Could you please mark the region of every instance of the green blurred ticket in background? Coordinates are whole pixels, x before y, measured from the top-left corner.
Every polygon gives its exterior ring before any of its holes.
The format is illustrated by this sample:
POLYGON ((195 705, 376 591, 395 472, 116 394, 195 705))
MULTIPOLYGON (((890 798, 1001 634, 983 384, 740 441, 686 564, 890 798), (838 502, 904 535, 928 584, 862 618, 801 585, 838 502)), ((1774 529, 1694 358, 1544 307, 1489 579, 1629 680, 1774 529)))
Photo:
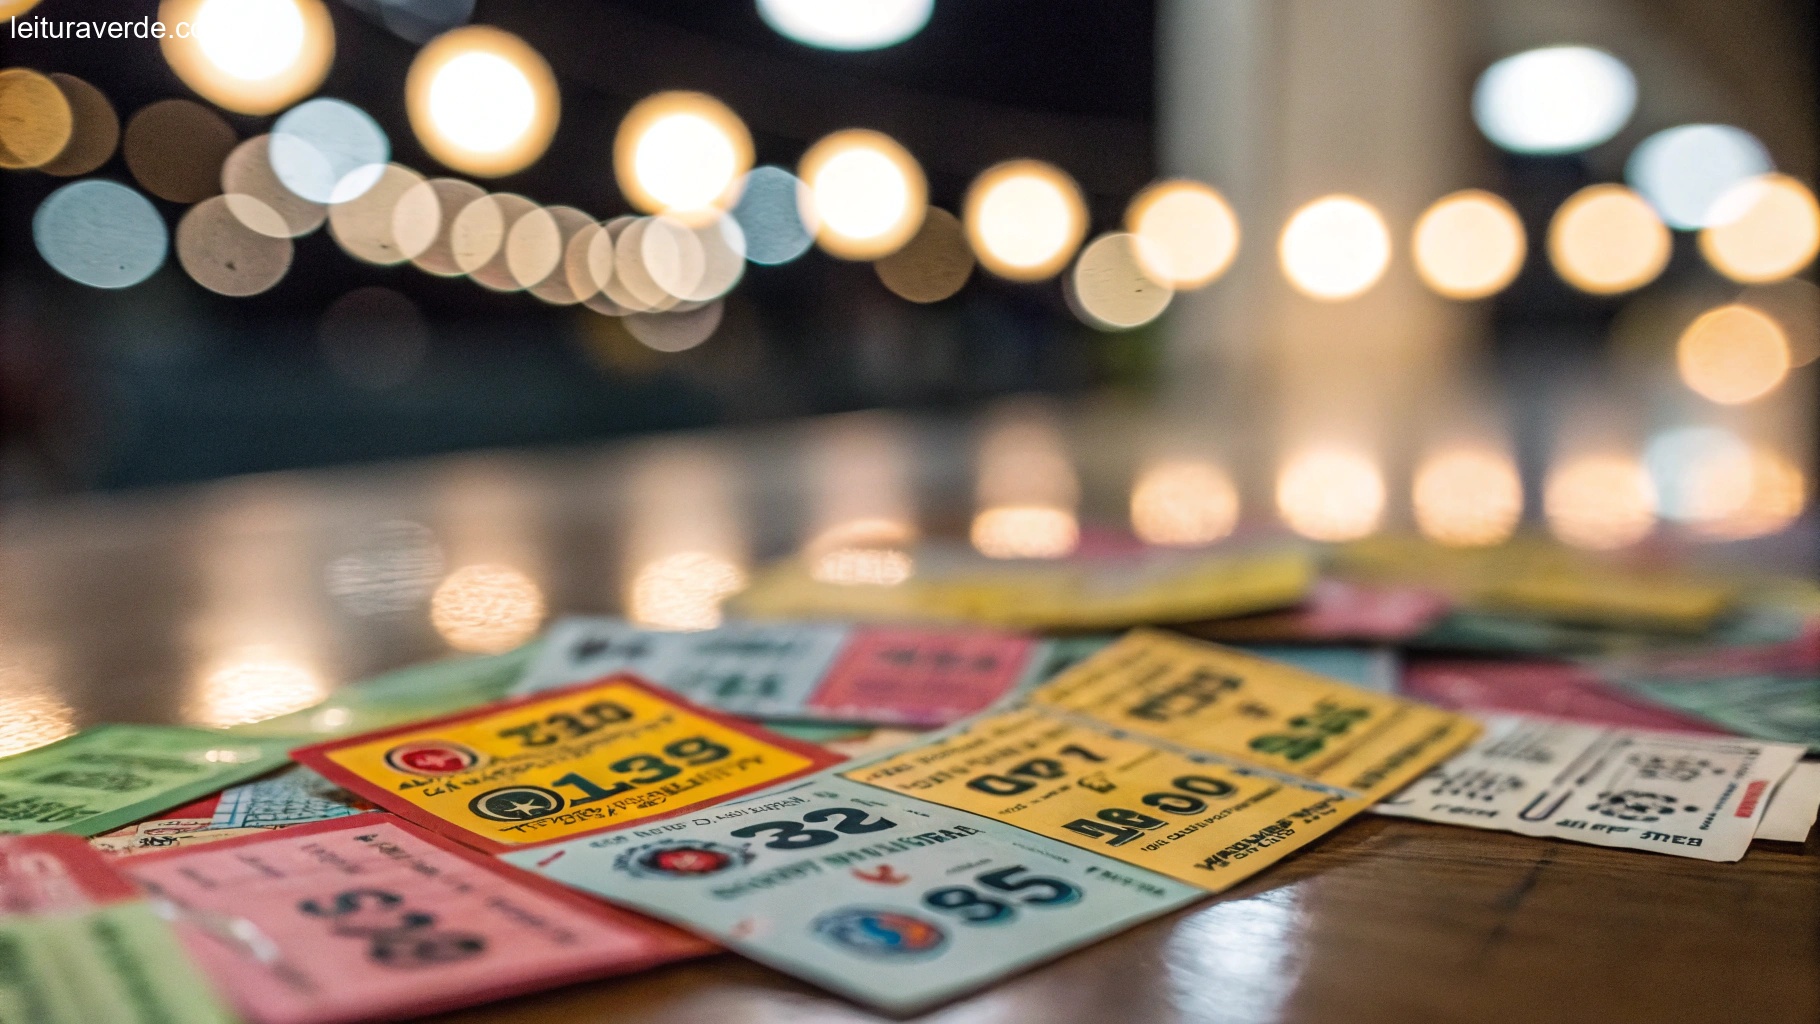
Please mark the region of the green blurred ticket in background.
POLYGON ((288 762, 285 742, 232 735, 220 731, 157 725, 102 725, 35 750, 0 759, 0 834, 24 835, 55 832, 91 837, 276 769, 288 762))

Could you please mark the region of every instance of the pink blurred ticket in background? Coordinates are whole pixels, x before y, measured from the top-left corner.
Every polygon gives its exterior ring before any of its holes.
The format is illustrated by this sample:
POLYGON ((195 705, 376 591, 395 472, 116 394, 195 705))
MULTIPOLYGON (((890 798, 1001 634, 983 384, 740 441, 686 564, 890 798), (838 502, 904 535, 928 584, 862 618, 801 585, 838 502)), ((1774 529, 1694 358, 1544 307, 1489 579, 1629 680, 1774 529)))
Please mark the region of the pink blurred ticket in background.
POLYGON ((1640 701, 1604 681, 1588 669, 1572 663, 1545 661, 1525 662, 1452 660, 1412 662, 1405 667, 1400 693, 1454 710, 1536 715, 1596 724, 1715 735, 1728 735, 1702 719, 1640 701))
POLYGON ((603 976, 624 973, 707 952, 713 947, 673 928, 589 899, 456 846, 392 815, 363 814, 119 862, 144 889, 182 908, 189 951, 252 1024, 318 1024, 413 1017, 603 976))
POLYGON ((35 914, 71 912, 138 897, 138 890, 81 837, 51 833, 31 836, 0 836, 0 916, 15 914, 35 914))

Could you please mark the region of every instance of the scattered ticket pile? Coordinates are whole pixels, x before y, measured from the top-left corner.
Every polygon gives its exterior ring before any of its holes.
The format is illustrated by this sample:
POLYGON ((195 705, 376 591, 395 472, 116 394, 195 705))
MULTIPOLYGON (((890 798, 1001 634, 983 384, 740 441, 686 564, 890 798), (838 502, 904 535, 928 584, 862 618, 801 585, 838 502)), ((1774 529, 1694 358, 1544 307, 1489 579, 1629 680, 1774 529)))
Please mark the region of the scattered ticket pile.
POLYGON ((1376 540, 1334 551, 1325 566, 1300 549, 1007 564, 942 554, 893 585, 828 584, 794 561, 760 574, 723 627, 677 634, 604 617, 560 619, 538 642, 503 656, 425 664, 340 690, 315 708, 228 730, 106 724, 0 761, 0 1020, 320 1024, 414 1017, 730 949, 865 1004, 901 1014, 927 1008, 1260 875, 1366 813, 1720 862, 1741 860, 1756 842, 1805 842, 1819 804, 1820 680, 1820 590, 1776 581, 1624 569, 1527 541, 1476 553, 1376 540))

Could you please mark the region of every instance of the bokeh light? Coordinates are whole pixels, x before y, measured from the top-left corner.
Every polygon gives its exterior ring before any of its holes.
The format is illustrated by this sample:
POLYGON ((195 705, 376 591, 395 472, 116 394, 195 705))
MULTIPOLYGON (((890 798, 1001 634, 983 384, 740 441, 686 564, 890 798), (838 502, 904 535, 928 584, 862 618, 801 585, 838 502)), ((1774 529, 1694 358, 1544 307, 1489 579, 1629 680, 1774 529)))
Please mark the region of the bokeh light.
POLYGON ((1445 297, 1465 300, 1483 298, 1503 290, 1521 270, 1527 249, 1523 226, 1515 211, 1502 197, 1480 190, 1467 190, 1451 194, 1434 203, 1418 220, 1412 239, 1412 254, 1418 272, 1428 286, 1445 297))
POLYGON ((542 157, 554 136, 560 116, 560 98, 555 78, 545 59, 519 37, 491 26, 475 25, 455 29, 437 37, 416 54, 406 80, 406 107, 414 134, 433 158, 458 171, 484 177, 495 177, 520 171, 542 157))
POLYGON ((715 301, 691 309, 669 312, 629 313, 621 320, 626 330, 644 346, 658 352, 673 353, 697 347, 709 339, 718 328, 724 315, 722 302, 715 301))
POLYGON ((674 308, 680 300, 662 287, 645 264, 645 236, 654 222, 653 218, 642 217, 629 220, 614 237, 609 223, 609 234, 612 238, 613 268, 611 276, 601 278, 602 292, 629 312, 661 312, 674 308))
MULTIPOLYGON (((401 201, 426 180, 416 172, 400 164, 387 164, 381 170, 378 180, 356 197, 329 207, 329 231, 340 247, 351 256, 364 262, 385 266, 406 262, 419 253, 408 250, 397 232, 401 201)), ((426 245, 434 236, 440 211, 413 203, 404 211, 424 220, 420 223, 406 222, 405 236, 414 245, 426 245)))
POLYGON ((1666 266, 1671 253, 1670 233, 1654 210, 1640 195, 1618 184, 1591 185, 1575 193, 1555 212, 1548 233, 1548 254, 1557 273, 1570 285, 1593 294, 1615 294, 1641 287, 1656 278, 1666 266))
POLYGON ((1750 133, 1728 125, 1700 124, 1679 126, 1655 133, 1638 145, 1625 164, 1626 181, 1651 203, 1667 224, 1678 229, 1697 229, 1716 222, 1721 198, 1740 183, 1774 170, 1766 148, 1750 133))
POLYGON ((74 115, 70 102, 52 79, 27 68, 0 69, 0 168, 23 169, 39 167, 53 161, 71 140, 74 129, 74 115))
POLYGON ((352 201, 379 182, 385 171, 390 152, 389 141, 377 123, 359 107, 338 99, 316 99, 298 105, 277 119, 272 132, 268 157, 279 180, 296 195, 312 202, 330 205, 352 201))
POLYGON ((363 390, 384 391, 405 384, 415 376, 426 359, 430 343, 430 330, 416 304, 403 294, 385 287, 367 286, 351 290, 336 300, 323 314, 317 328, 317 338, 325 361, 338 376, 363 390))
POLYGON ((848 51, 873 50, 897 44, 919 32, 931 17, 934 0, 766 0, 758 0, 757 7, 762 19, 777 32, 800 43, 824 49, 848 51))
POLYGON ((914 237, 900 249, 874 263, 875 272, 883 284, 896 295, 916 303, 933 303, 952 296, 963 287, 971 275, 975 261, 959 219, 941 208, 930 207, 925 213, 922 223, 914 237))
POLYGON ((1358 539, 1378 530, 1386 499, 1384 480, 1375 462, 1361 453, 1337 449, 1314 449, 1291 456, 1280 472, 1275 490, 1278 512, 1290 529, 1309 539, 1334 542, 1358 539))
POLYGON ((1148 275, 1178 291, 1199 288, 1214 281, 1226 271, 1237 254, 1240 241, 1240 226, 1229 204, 1218 191, 1197 181, 1171 180, 1151 184, 1133 198, 1126 212, 1126 229, 1145 243, 1138 251, 1148 275))
MULTIPOLYGON (((567 241, 581 226, 593 222, 586 214, 572 207, 536 207, 517 220, 507 234, 503 250, 508 273, 519 288, 534 289, 554 276, 565 255, 567 241)), ((566 290, 566 277, 562 284, 566 290)))
POLYGON ((229 208, 244 225, 256 232, 274 237, 298 237, 314 231, 327 219, 327 205, 305 199, 293 192, 279 180, 270 161, 271 135, 261 135, 244 141, 228 155, 221 168, 221 189, 229 208))
POLYGON ((538 208, 536 204, 522 196, 511 193, 493 193, 470 202, 456 215, 451 228, 450 243, 456 265, 476 283, 494 291, 509 292, 521 289, 507 266, 505 244, 511 230, 521 218, 538 208))
MULTIPOLYGON (((290 269, 294 247, 289 235, 270 235, 250 229, 236 214, 224 196, 214 196, 190 208, 179 222, 175 235, 175 249, 179 263, 195 282, 212 292, 237 298, 261 293, 276 285, 290 269)), ((268 211, 265 217, 256 219, 277 220, 278 214, 268 211)), ((258 202, 242 196, 243 205, 258 202)))
POLYGON ((545 601, 541 588, 524 573, 507 565, 477 564, 458 568, 439 584, 431 597, 430 620, 436 631, 451 648, 463 652, 498 653, 516 648, 534 636, 545 615, 545 601))
POLYGON ((450 178, 435 178, 418 184, 400 198, 394 217, 394 231, 405 251, 417 250, 411 261, 420 269, 435 276, 448 277, 461 276, 464 272, 456 262, 452 239, 456 218, 467 205, 485 196, 484 189, 467 181, 450 178), (427 240, 422 237, 424 226, 432 224, 429 214, 434 211, 434 231, 427 240))
POLYGON ((1071 177, 1049 163, 1032 160, 1018 160, 995 165, 980 174, 969 187, 963 212, 969 239, 982 266, 995 275, 1014 281, 1039 281, 1057 274, 1072 258, 1087 228, 1087 212, 1080 190, 1071 177))
POLYGON ((748 260, 763 265, 781 265, 799 258, 814 243, 814 232, 810 218, 813 201, 806 185, 788 171, 776 166, 766 165, 754 169, 745 176, 738 201, 732 212, 746 239, 748 260))
POLYGON ((916 539, 916 530, 909 523, 892 518, 866 517, 840 523, 825 530, 805 546, 805 556, 809 563, 811 576, 818 581, 848 586, 896 586, 914 576, 915 562, 908 548, 916 539))
POLYGON ((1789 278, 1771 284, 1754 286, 1744 290, 1738 301, 1762 312, 1774 319, 1781 328, 1788 343, 1791 367, 1804 366, 1820 358, 1820 286, 1801 278, 1789 278))
POLYGON ((1522 52, 1495 62, 1481 75, 1473 94, 1473 115, 1482 132, 1494 143, 1513 152, 1544 154, 1567 153, 1589 148, 1610 139, 1626 124, 1635 108, 1637 92, 1635 77, 1622 61, 1601 50, 1580 46, 1555 46, 1522 52))
POLYGON ((438 35, 465 24, 472 16, 476 0, 357 0, 353 5, 377 17, 386 28, 403 39, 421 45, 431 41, 438 35))
POLYGON ((708 552, 684 551, 656 558, 640 566, 634 573, 627 602, 627 615, 632 621, 647 628, 682 631, 704 630, 718 627, 722 621, 721 604, 746 586, 746 576, 741 568, 725 558, 708 552))
POLYGON ((1376 209, 1362 200, 1348 195, 1329 195, 1310 202, 1296 211, 1285 225, 1279 244, 1279 258, 1284 272, 1297 291, 1321 301, 1339 301, 1358 296, 1373 287, 1388 267, 1392 249, 1389 231, 1376 209))
POLYGON ((224 727, 261 721, 302 709, 321 702, 329 694, 329 684, 305 664, 271 647, 261 645, 236 650, 205 669, 194 692, 190 695, 184 710, 186 720, 211 727, 224 727))
POLYGON ((798 174, 808 188, 811 204, 810 222, 819 245, 833 256, 853 260, 874 260, 896 251, 914 236, 926 211, 926 180, 914 157, 896 141, 879 132, 851 128, 823 137, 806 151, 799 164, 798 174))
POLYGON ((1677 345, 1677 364, 1683 382, 1693 391, 1716 403, 1731 405, 1749 402, 1775 389, 1787 376, 1791 362, 1788 341, 1776 320, 1747 305, 1729 304, 1704 313, 1683 331, 1677 345))
POLYGON ((48 264, 69 279, 93 287, 111 289, 129 287, 146 279, 162 265, 169 246, 166 226, 149 200, 129 187, 103 179, 88 179, 64 185, 45 199, 34 214, 32 227, 35 246, 48 264))
POLYGON ((693 224, 713 219, 737 200, 739 187, 753 160, 752 138, 741 118, 722 102, 701 92, 673 91, 655 94, 634 105, 621 122, 614 143, 614 169, 620 189, 635 208, 651 213, 665 213, 693 224))
POLYGON ((1712 426, 1684 426, 1665 430, 1652 437, 1645 449, 1644 462, 1656 494, 1656 511, 1662 518, 1681 523, 1717 521, 1739 510, 1749 498, 1752 467, 1752 450, 1731 431, 1712 426))
POLYGON ((1811 264, 1820 248, 1820 208, 1812 191, 1799 181, 1785 175, 1771 174, 1750 178, 1733 186, 1717 202, 1712 222, 1699 233, 1699 246, 1707 261, 1722 274, 1741 283, 1768 283, 1789 277, 1811 264))
POLYGON ((191 204, 219 193, 222 166, 239 141, 233 130, 220 115, 191 100, 172 99, 155 102, 137 111, 127 123, 122 146, 125 162, 137 182, 149 193, 172 202, 191 204))
POLYGON ((166 61, 185 84, 211 103, 238 113, 254 115, 271 114, 299 100, 319 86, 333 62, 335 40, 332 19, 321 0, 164 0, 157 13, 167 32, 159 42, 166 61), (180 39, 174 30, 179 22, 191 23, 189 36, 180 39))
MULTIPOLYGON (((62 93, 70 108, 72 119, 70 139, 53 159, 38 166, 38 170, 54 176, 69 177, 88 173, 98 168, 111 157, 120 138, 120 123, 112 104, 98 88, 72 75, 56 72, 49 76, 62 93)), ((0 141, 0 162, 4 161, 5 142, 0 141)), ((0 86, 0 106, 5 104, 4 89, 0 86)), ((0 122, 9 121, 4 115, 0 115, 0 122)), ((0 80, 6 74, 0 71, 0 80)))
POLYGON ((1069 278, 1069 294, 1077 311, 1090 326, 1109 331, 1126 330, 1148 323, 1163 313, 1174 295, 1170 286, 1155 279, 1146 268, 1142 252, 1147 245, 1137 235, 1114 231, 1101 236, 1083 249, 1069 278))
POLYGON ((1237 523, 1240 507, 1239 494, 1228 474, 1214 463, 1198 460, 1167 460, 1146 467, 1137 480, 1130 496, 1130 517, 1134 533, 1147 544, 1180 547, 1204 546, 1230 535, 1237 523))
POLYGON ((1520 520, 1523 508, 1522 484, 1515 465, 1507 453, 1484 447, 1464 446, 1440 450, 1423 459, 1416 472, 1412 490, 1412 504, 1420 532, 1440 544, 1457 547, 1493 546, 1511 537, 1520 520))
POLYGON ((1629 546, 1648 536, 1655 524, 1656 493, 1648 473, 1635 457, 1613 453, 1591 453, 1566 458, 1550 469, 1544 491, 1544 510, 1551 532, 1566 545, 1593 550, 1610 550, 1629 546))
POLYGON ((1079 545, 1079 526, 1075 515, 1070 509, 1037 505, 990 506, 976 513, 970 528, 970 540, 975 549, 987 557, 999 559, 1052 559, 1066 557, 1079 545))
POLYGON ((1698 533, 1719 540, 1739 540, 1770 535, 1786 529, 1803 513, 1807 498, 1807 479, 1801 468, 1780 453, 1760 448, 1751 451, 1748 484, 1742 502, 1721 518, 1694 524, 1698 533))

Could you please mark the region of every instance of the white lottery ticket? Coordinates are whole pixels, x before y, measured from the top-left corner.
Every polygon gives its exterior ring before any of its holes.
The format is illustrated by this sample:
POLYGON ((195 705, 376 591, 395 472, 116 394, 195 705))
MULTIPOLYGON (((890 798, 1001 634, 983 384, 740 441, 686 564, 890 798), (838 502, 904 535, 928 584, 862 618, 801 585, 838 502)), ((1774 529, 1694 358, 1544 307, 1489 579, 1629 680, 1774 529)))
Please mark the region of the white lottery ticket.
POLYGON ((1773 790, 1805 752, 1801 745, 1596 726, 1533 718, 1499 717, 1487 719, 1487 733, 1476 743, 1376 807, 1383 814, 1725 862, 1744 856, 1773 790))
POLYGON ((929 1006, 1206 896, 1200 889, 989 819, 826 775, 658 825, 502 855, 509 863, 699 931, 748 956, 872 1005, 901 1013, 929 1006))
POLYGON ((1772 795, 1755 838, 1774 841, 1804 843, 1820 815, 1820 762, 1804 762, 1793 769, 1772 795))

